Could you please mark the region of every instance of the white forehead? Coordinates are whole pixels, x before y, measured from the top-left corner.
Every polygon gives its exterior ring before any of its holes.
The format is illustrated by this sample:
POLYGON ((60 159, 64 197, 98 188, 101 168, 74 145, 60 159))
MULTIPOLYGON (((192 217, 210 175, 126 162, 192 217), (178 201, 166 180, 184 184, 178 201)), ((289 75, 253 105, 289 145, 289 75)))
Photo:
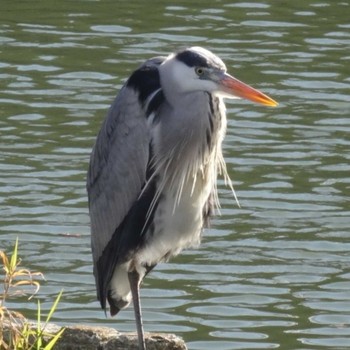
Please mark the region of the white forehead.
POLYGON ((217 69, 221 70, 226 71, 226 67, 223 61, 217 56, 210 51, 201 47, 195 46, 169 55, 166 61, 177 61, 182 63, 189 67, 204 67, 217 69))
POLYGON ((226 68, 225 64, 224 63, 218 56, 214 54, 210 51, 202 47, 196 46, 192 47, 190 47, 189 50, 190 50, 197 53, 206 58, 208 62, 212 62, 217 66, 221 66, 226 68))

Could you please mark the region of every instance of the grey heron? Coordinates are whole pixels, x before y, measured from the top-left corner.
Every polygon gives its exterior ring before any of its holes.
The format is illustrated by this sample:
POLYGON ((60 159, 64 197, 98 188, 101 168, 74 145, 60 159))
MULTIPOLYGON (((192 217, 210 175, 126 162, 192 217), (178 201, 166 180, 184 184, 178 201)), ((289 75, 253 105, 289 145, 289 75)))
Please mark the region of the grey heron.
POLYGON ((218 203, 216 183, 218 173, 227 174, 221 146, 226 130, 226 116, 223 98, 243 98, 269 106, 276 106, 277 102, 261 92, 247 85, 228 74, 225 65, 221 59, 206 49, 199 47, 191 47, 168 56, 149 59, 133 72, 113 102, 100 130, 91 154, 87 180, 87 186, 91 227, 91 241, 97 296, 102 308, 106 311, 108 301, 112 317, 133 302, 140 350, 145 350, 139 293, 140 282, 160 262, 176 255, 183 249, 199 244, 202 232, 218 203))

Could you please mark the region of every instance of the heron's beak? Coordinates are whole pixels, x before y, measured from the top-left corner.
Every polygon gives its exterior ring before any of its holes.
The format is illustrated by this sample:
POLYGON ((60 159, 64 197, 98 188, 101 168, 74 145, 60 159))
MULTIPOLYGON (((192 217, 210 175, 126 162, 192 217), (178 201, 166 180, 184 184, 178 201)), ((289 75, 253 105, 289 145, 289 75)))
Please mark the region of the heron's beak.
POLYGON ((264 105, 271 106, 277 106, 278 104, 277 102, 263 93, 255 89, 226 73, 224 73, 220 78, 218 82, 221 91, 229 95, 250 100, 264 105))

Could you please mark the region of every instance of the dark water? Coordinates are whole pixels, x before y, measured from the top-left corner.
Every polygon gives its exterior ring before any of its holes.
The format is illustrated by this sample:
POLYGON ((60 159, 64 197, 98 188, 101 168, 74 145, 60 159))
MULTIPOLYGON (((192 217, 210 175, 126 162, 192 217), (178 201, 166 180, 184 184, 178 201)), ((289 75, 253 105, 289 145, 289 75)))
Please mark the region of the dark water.
MULTIPOLYGON (((142 296, 146 331, 174 332, 185 339, 190 349, 350 349, 350 343, 350 200, 350 73, 350 5, 348 1, 268 1, 246 2, 212 1, 192 2, 90 1, 2 1, 0 15, 0 207, 1 216, 0 249, 9 249, 18 235, 23 266, 43 271, 46 277, 39 294, 44 309, 48 309, 59 290, 64 289, 64 296, 55 317, 57 323, 79 323, 109 325, 127 331, 135 330, 132 308, 119 314, 116 319, 106 319, 96 302, 91 263, 85 181, 89 154, 97 131, 110 103, 127 76, 144 60, 155 55, 166 54, 180 47, 198 45, 211 49, 225 61, 230 73, 267 93, 280 102, 279 108, 266 108, 243 101, 228 102, 229 125, 225 145, 225 156, 241 205, 239 210, 231 193, 220 179, 221 215, 214 220, 212 229, 206 232, 201 247, 184 253, 167 264, 159 265, 145 281, 142 296)), ((34 316, 35 303, 19 301, 13 305, 34 316)))

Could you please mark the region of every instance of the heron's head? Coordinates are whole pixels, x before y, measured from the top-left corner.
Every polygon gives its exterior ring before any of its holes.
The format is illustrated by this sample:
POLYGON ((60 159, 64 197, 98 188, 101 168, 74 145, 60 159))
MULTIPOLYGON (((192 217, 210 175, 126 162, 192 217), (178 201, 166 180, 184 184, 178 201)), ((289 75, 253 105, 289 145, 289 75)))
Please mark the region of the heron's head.
POLYGON ((171 95, 201 91, 217 94, 229 98, 243 98, 266 105, 272 106, 276 106, 278 103, 259 91, 238 80, 227 73, 226 67, 222 60, 211 52, 201 47, 192 47, 171 55, 159 66, 161 84, 166 94, 171 95))

